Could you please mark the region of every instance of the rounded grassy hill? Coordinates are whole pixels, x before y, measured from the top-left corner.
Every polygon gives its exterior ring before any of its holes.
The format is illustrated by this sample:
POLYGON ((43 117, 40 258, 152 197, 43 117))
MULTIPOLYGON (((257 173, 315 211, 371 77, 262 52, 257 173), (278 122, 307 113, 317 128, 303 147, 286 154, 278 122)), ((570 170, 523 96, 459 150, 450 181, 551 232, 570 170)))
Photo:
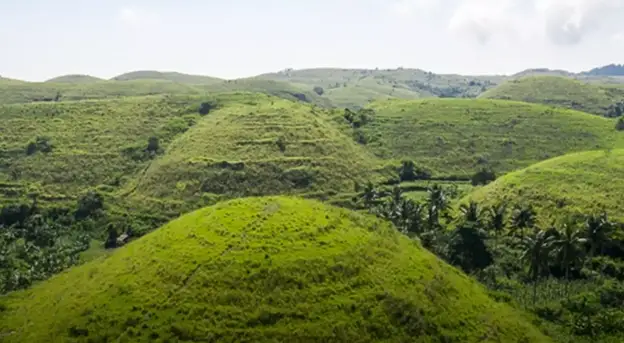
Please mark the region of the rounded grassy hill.
POLYGON ((136 190, 139 194, 154 197, 170 197, 176 199, 188 199, 208 193, 231 196, 267 195, 333 191, 353 191, 354 181, 365 182, 378 164, 377 158, 334 125, 326 111, 307 105, 261 94, 243 96, 234 94, 230 100, 220 96, 220 105, 207 114, 191 128, 172 142, 167 148, 164 155, 153 161, 137 181, 136 190))
POLYGON ((571 78, 556 76, 530 76, 506 82, 481 94, 480 98, 513 100, 557 106, 586 112, 599 115, 606 115, 609 106, 624 99, 624 88, 618 86, 593 84, 582 82, 571 78))
POLYGON ((175 72, 165 72, 145 70, 146 71, 135 71, 116 76, 111 80, 118 81, 143 80, 159 80, 190 84, 214 84, 222 82, 223 80, 218 78, 207 76, 186 74, 175 72))
POLYGON ((0 305, 0 337, 6 342, 304 342, 550 342, 522 314, 490 299, 477 283, 424 250, 416 243, 375 218, 324 205, 318 202, 285 198, 246 198, 223 203, 188 214, 103 258, 69 270, 28 290, 9 294, 0 305))
POLYGON ((624 149, 608 151, 593 151, 570 154, 545 161, 506 175, 485 187, 475 190, 468 198, 487 205, 503 202, 507 202, 511 205, 520 204, 533 204, 542 219, 567 217, 571 215, 582 214, 588 215, 606 211, 612 218, 620 220, 624 219, 624 202, 621 197, 624 192, 624 149))
POLYGON ((85 84, 90 83, 101 82, 105 80, 99 78, 88 75, 73 74, 71 75, 66 75, 60 76, 50 79, 44 82, 51 83, 66 83, 85 84))
POLYGON ((614 120, 576 111, 520 102, 483 99, 428 99, 424 100, 394 100, 375 102, 369 107, 375 112, 371 121, 360 129, 368 140, 367 147, 382 159, 413 160, 418 165, 432 170, 435 176, 468 176, 483 168, 491 168, 499 174, 528 166, 537 162, 572 152, 613 147, 621 147, 624 143, 624 133, 616 131, 614 120))

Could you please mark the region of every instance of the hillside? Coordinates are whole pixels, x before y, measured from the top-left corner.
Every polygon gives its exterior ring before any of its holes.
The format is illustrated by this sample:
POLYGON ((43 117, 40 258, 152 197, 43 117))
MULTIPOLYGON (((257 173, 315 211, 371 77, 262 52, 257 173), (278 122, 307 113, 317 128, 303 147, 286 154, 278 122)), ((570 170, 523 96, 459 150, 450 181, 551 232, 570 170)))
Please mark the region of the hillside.
POLYGON ((73 75, 65 75, 53 78, 46 81, 44 82, 59 83, 79 83, 79 84, 99 82, 104 81, 104 80, 99 78, 87 75, 82 75, 77 74, 73 75))
POLYGON ((474 191, 468 198, 481 202, 485 205, 489 205, 504 201, 512 205, 519 204, 533 204, 543 220, 549 217, 561 218, 579 214, 589 215, 606 210, 611 217, 618 220, 624 220, 624 204, 622 197, 624 190, 624 149, 608 151, 594 151, 575 153, 551 159, 531 166, 525 169, 505 175, 489 185, 474 191))
POLYGON ((436 176, 455 176, 466 177, 483 167, 490 167, 499 174, 530 165, 539 161, 570 152, 621 146, 624 142, 624 135, 616 131, 614 120, 574 111, 561 109, 554 109, 541 105, 497 100, 443 99, 413 100, 396 100, 375 102, 370 107, 374 112, 369 123, 359 129, 369 149, 382 159, 413 160, 418 166, 430 169, 436 176))
POLYGON ((154 197, 173 197, 177 199, 188 199, 200 196, 204 193, 222 195, 264 195, 286 193, 317 192, 353 190, 354 182, 365 182, 378 164, 376 159, 348 135, 344 134, 333 125, 330 114, 326 111, 303 104, 259 94, 245 97, 235 95, 227 99, 223 98, 219 107, 201 119, 189 130, 174 140, 162 156, 154 161, 140 178, 136 190, 138 194, 154 197))
POLYGON ((607 115, 611 106, 624 100, 624 86, 587 83, 569 78, 553 76, 532 76, 509 81, 498 86, 480 95, 480 98, 513 100, 557 106, 582 111, 599 115, 607 115))
POLYGON ((142 80, 154 80, 169 81, 178 83, 203 85, 219 83, 223 81, 222 79, 206 76, 196 75, 192 75, 174 72, 144 71, 135 71, 133 72, 125 73, 112 78, 111 80, 119 81, 142 80))
POLYGON ((254 342, 403 342, 408 341, 429 342, 550 342, 522 314, 490 299, 476 282, 441 261, 378 219, 326 206, 316 202, 284 198, 260 198, 236 200, 200 210, 182 217, 105 258, 69 270, 26 291, 16 292, 1 300, 0 335, 4 342, 126 342, 180 341, 191 342, 223 341, 254 342))
POLYGON ((378 70, 356 69, 320 69, 287 70, 280 72, 261 75, 257 78, 285 81, 303 85, 311 90, 317 87, 321 87, 323 96, 329 99, 336 107, 363 107, 374 100, 398 98, 405 99, 414 99, 426 97, 474 97, 502 80, 500 76, 482 76, 440 75, 417 69, 394 69, 378 70))
POLYGON ((594 68, 582 74, 588 75, 595 76, 624 76, 624 65, 616 64, 611 64, 605 66, 594 68))

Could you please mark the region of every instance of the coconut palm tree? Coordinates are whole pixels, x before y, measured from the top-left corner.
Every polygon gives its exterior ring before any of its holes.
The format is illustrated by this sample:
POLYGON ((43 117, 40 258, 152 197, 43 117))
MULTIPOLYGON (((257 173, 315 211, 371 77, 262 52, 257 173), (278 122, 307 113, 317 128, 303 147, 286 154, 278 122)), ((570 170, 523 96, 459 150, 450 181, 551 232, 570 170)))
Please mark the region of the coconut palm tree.
POLYGON ((595 255, 598 250, 600 254, 604 254, 604 249, 611 239, 611 236, 614 230, 614 225, 610 222, 606 213, 603 213, 599 215, 592 215, 586 218, 585 223, 585 233, 584 235, 589 245, 588 260, 591 260, 595 255))
POLYGON ((535 222, 535 212, 530 204, 529 206, 516 206, 512 218, 512 234, 517 235, 518 231, 521 239, 523 239, 525 235, 525 230, 534 226, 535 222))
POLYGON ((428 188, 427 209, 428 214, 427 218, 428 224, 430 230, 438 228, 440 216, 444 214, 448 208, 449 204, 449 200, 444 189, 440 186, 436 184, 428 188))
POLYGON ((365 206, 369 209, 371 209, 374 203, 377 199, 379 197, 379 193, 375 186, 372 182, 369 181, 365 187, 363 194, 362 192, 361 200, 363 201, 365 206))
POLYGON ((572 225, 566 223, 554 238, 552 242, 552 250, 555 254, 561 266, 564 270, 566 279, 565 290, 566 295, 568 295, 569 277, 569 272, 571 268, 580 265, 583 261, 583 247, 587 240, 582 236, 583 232, 572 225))
POLYGON ((493 233, 496 238, 496 243, 498 246, 498 241, 502 233, 506 226, 506 219, 507 204, 503 203, 500 203, 491 207, 486 211, 488 219, 487 218, 488 229, 493 232, 493 233))
POLYGON ((548 257, 554 237, 549 232, 541 230, 535 230, 533 234, 525 237, 521 240, 521 247, 522 251, 521 260, 528 264, 529 268, 529 276, 533 283, 533 306, 536 302, 537 292, 537 284, 539 279, 542 275, 547 266, 548 257))
POLYGON ((482 212, 477 203, 473 201, 470 201, 469 205, 463 204, 460 207, 460 211, 462 215, 462 220, 466 223, 472 223, 481 225, 482 218, 482 212))

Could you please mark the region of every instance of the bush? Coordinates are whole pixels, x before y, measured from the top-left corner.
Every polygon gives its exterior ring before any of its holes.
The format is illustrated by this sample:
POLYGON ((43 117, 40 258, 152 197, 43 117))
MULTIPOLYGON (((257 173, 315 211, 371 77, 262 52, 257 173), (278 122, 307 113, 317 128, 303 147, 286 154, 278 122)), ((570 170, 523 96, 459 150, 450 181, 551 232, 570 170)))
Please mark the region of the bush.
POLYGON ((402 161, 402 165, 399 169, 399 176, 401 181, 427 180, 431 178, 431 172, 425 169, 416 167, 413 161, 402 161))
POLYGON ((84 219, 98 214, 103 209, 104 205, 104 200, 102 195, 94 191, 90 191, 78 200, 78 205, 75 214, 76 219, 84 219))
POLYGON ((211 111, 217 107, 216 104, 215 104, 211 102, 202 102, 200 106, 198 111, 200 115, 206 115, 210 113, 210 111, 211 111))
POLYGON ((34 142, 30 142, 27 147, 26 150, 27 155, 32 155, 39 151, 39 152, 48 153, 52 151, 53 150, 53 146, 50 142, 49 138, 45 137, 37 137, 34 142))
POLYGON ((154 154, 158 152, 160 148, 159 143, 159 139, 156 137, 153 136, 148 139, 148 143, 147 148, 146 147, 147 152, 154 154))
POLYGON ((491 182, 496 180, 496 174, 492 171, 484 169, 483 169, 473 175, 471 179, 471 182, 473 186, 484 185, 486 185, 491 182))
POLYGON ((317 87, 313 87, 315 88, 313 89, 315 93, 316 93, 320 96, 322 96, 324 93, 324 89, 322 87, 318 86, 315 86, 317 87))
POLYGON ((282 136, 281 136, 276 140, 276 144, 282 153, 286 151, 286 141, 284 137, 282 136))
POLYGON ((615 128, 619 131, 623 131, 624 129, 624 118, 619 118, 616 124, 615 128))

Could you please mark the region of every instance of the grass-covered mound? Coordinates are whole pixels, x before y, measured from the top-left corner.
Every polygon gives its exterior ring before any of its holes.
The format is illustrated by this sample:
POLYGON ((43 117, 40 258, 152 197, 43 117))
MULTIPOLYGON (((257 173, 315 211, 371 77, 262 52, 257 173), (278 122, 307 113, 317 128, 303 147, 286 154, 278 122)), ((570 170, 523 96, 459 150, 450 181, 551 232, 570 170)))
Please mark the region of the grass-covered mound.
POLYGON ((508 81, 480 95, 481 98, 513 100, 557 106, 578 110, 599 115, 608 115, 610 106, 624 100, 624 87, 615 85, 608 85, 592 84, 565 77, 553 76, 532 76, 508 81))
POLYGON ((360 129, 368 142, 367 147, 384 159, 411 159, 419 166, 432 170, 435 175, 469 176, 481 168, 491 168, 498 174, 530 165, 543 160, 571 152, 622 146, 624 135, 616 130, 614 120, 565 109, 555 109, 542 105, 497 100, 449 99, 428 99, 424 100, 396 100, 375 102, 370 107, 375 112, 369 122, 360 129))
POLYGON ((146 71, 135 71, 116 76, 112 80, 120 81, 141 80, 158 80, 169 81, 178 83, 193 84, 213 84, 222 82, 223 80, 218 78, 207 76, 186 74, 175 72, 165 72, 144 70, 146 71))
POLYGON ((173 141, 163 156, 155 160, 138 180, 136 190, 139 194, 154 197, 171 197, 177 199, 189 199, 207 193, 232 196, 249 195, 264 195, 353 190, 355 180, 364 183, 378 164, 377 159, 354 141, 351 136, 341 132, 331 120, 328 112, 302 103, 289 101, 261 94, 244 97, 234 95, 232 99, 224 101, 185 133, 173 141))
POLYGON ((76 74, 70 74, 72 75, 67 75, 59 76, 48 80, 45 82, 52 83, 88 83, 92 83, 104 81, 104 80, 99 78, 88 75, 76 74))
MULTIPOLYGON (((474 191, 468 198, 487 205, 503 202, 507 202, 512 206, 516 204, 533 204, 541 219, 568 217, 579 214, 589 215, 599 213, 605 210, 613 219, 624 220, 624 202, 622 196, 624 192, 624 149, 609 151, 593 151, 570 154, 545 161, 531 166, 525 169, 505 175, 489 185, 474 191)), ((550 219, 544 223, 550 223, 550 219)))
POLYGON ((284 198, 253 198, 227 202, 191 213, 120 249, 107 258, 99 259, 63 273, 26 291, 14 293, 3 299, 0 314, 0 337, 7 342, 226 342, 549 342, 523 315, 487 297, 482 287, 379 220, 316 202, 284 198))

